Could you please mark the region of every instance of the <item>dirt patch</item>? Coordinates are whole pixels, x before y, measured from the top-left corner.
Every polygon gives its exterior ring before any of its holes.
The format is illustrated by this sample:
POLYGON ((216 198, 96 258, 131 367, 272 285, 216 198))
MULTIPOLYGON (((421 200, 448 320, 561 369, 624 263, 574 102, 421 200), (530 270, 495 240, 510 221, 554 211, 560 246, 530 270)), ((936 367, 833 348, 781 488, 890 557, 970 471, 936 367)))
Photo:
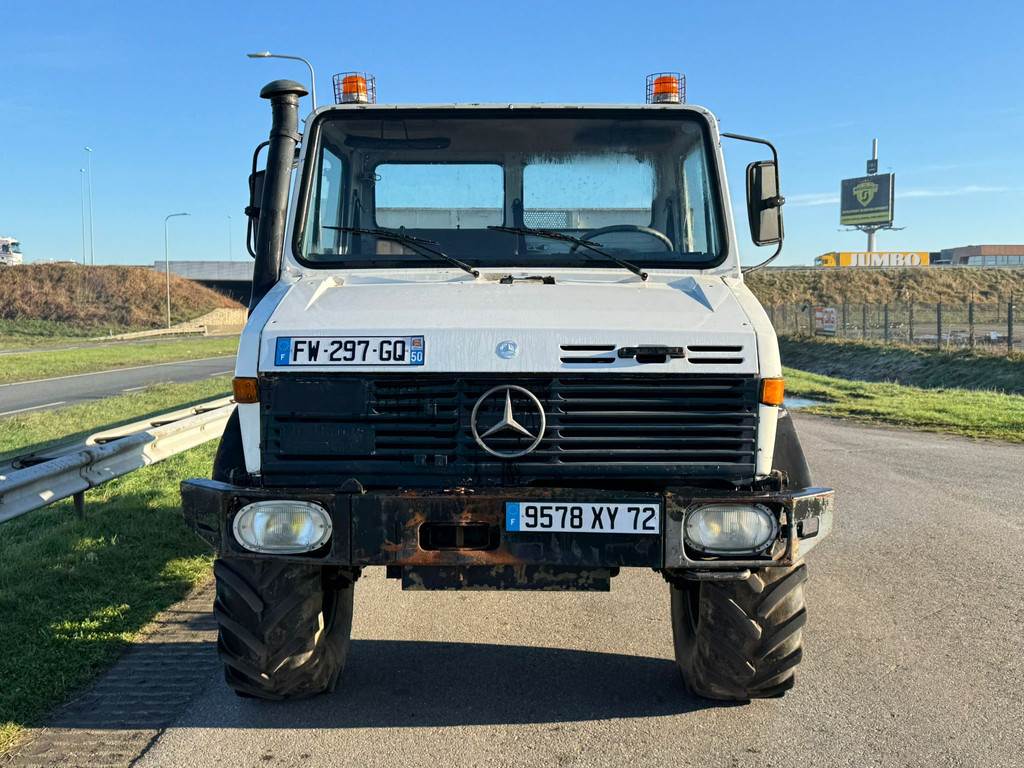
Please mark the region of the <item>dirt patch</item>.
POLYGON ((848 303, 878 303, 909 302, 965 304, 971 301, 981 304, 1005 303, 1012 293, 1019 299, 1024 296, 1024 269, 1002 268, 919 268, 875 270, 859 269, 822 269, 812 270, 760 270, 746 277, 747 284, 765 306, 802 302, 829 304, 848 303))
MULTIPOLYGON (((147 329, 166 324, 165 276, 149 268, 113 266, 88 267, 71 264, 30 264, 3 268, 0 283, 0 320, 25 325, 65 326, 74 334, 147 329)), ((219 308, 240 308, 237 302, 200 284, 171 275, 172 322, 189 321, 219 308)))

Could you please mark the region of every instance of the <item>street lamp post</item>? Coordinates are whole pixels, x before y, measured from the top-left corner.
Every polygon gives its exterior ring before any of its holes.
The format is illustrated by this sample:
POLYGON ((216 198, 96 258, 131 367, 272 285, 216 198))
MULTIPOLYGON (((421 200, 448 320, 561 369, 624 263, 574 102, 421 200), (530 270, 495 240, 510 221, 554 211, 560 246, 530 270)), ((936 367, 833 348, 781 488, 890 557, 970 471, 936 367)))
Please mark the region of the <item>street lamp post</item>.
POLYGON ((82 265, 87 264, 86 229, 86 201, 85 174, 86 172, 84 168, 80 168, 81 207, 81 228, 82 250, 82 265))
POLYGON ((227 215, 228 227, 228 244, 229 246, 228 251, 229 261, 233 259, 233 250, 232 227, 232 219, 231 214, 227 215))
POLYGON ((166 216, 164 222, 165 270, 166 296, 166 312, 167 328, 171 329, 171 300, 170 289, 169 266, 168 227, 168 223, 169 219, 174 217, 189 216, 189 213, 182 212, 180 213, 173 213, 166 216))
POLYGON ((87 154, 88 182, 89 212, 89 229, 90 251, 90 264, 95 266, 94 233, 94 214, 93 195, 91 159, 93 151, 90 147, 85 146, 84 150, 87 154))
POLYGON ((313 111, 317 109, 316 85, 315 73, 311 63, 306 59, 299 56, 279 54, 275 54, 268 51, 247 53, 248 58, 276 58, 294 60, 303 62, 308 67, 310 75, 311 81, 310 93, 313 111))

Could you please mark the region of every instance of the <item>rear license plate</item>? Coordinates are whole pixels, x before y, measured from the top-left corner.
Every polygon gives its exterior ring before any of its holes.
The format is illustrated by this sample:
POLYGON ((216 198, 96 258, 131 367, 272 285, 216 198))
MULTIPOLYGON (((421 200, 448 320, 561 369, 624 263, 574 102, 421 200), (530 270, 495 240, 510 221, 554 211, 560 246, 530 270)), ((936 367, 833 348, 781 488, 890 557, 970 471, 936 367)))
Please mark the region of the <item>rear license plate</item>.
POLYGON ((657 502, 627 502, 619 503, 597 502, 546 502, 521 501, 506 503, 506 532, 565 532, 588 533, 637 534, 656 535, 660 533, 661 504, 657 502))
POLYGON ((386 336, 322 337, 277 337, 275 349, 275 365, 280 366, 383 366, 410 366, 423 365, 425 361, 425 341, 423 336, 411 336, 393 337, 386 336))

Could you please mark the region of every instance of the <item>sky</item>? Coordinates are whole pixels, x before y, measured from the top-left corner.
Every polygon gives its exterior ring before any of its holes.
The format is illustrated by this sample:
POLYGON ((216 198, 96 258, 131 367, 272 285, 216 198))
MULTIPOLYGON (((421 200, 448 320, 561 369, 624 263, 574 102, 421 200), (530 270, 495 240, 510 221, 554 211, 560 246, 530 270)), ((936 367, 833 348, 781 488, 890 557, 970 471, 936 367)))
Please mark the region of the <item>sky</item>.
MULTIPOLYGON (((864 250, 865 236, 838 226, 839 179, 863 174, 872 138, 879 138, 879 169, 896 173, 896 224, 903 230, 878 233, 878 250, 932 250, 968 244, 1024 242, 1024 53, 1019 40, 1024 4, 1013 2, 739 2, 501 2, 403 1, 274 3, 262 2, 55 2, 0 0, 0 234, 19 238, 28 261, 82 259, 81 170, 92 147, 96 263, 149 264, 163 257, 165 215, 189 212, 170 221, 171 259, 244 259, 245 207, 252 148, 267 137, 270 110, 257 94, 264 83, 281 77, 309 81, 301 62, 246 59, 245 52, 263 50, 307 56, 316 68, 319 100, 331 100, 331 73, 360 69, 376 74, 380 102, 643 102, 645 74, 675 69, 686 73, 689 99, 717 114, 722 130, 767 137, 778 146, 787 238, 780 264, 808 264, 827 250, 864 250)), ((743 203, 743 168, 760 154, 745 145, 725 144, 741 253, 748 264, 764 252, 749 244, 743 203)))

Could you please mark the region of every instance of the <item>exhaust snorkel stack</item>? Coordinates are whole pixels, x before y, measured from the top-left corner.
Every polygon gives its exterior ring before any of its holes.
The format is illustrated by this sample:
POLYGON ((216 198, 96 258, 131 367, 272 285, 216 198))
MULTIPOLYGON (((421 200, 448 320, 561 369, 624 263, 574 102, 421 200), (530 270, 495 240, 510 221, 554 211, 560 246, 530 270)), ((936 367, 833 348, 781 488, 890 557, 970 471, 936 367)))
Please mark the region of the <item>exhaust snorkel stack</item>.
POLYGON ((298 106, 300 97, 307 95, 307 90, 299 83, 289 80, 274 80, 261 89, 260 97, 271 101, 272 122, 256 239, 252 292, 249 307, 250 313, 277 281, 279 277, 287 218, 288 196, 296 146, 301 138, 298 128, 298 106))

